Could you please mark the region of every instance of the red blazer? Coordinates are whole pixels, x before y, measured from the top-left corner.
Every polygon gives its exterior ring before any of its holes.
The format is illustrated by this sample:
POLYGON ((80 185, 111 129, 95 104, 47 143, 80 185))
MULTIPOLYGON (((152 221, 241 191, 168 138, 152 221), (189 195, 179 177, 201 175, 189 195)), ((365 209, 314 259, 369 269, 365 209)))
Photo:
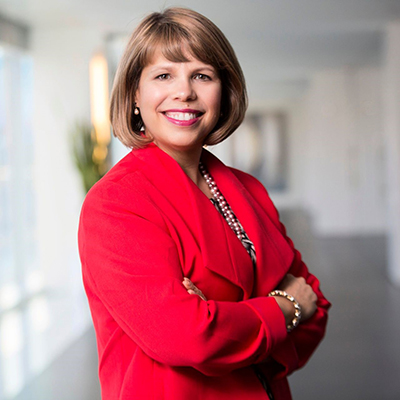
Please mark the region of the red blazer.
POLYGON ((306 362, 324 335, 329 304, 320 291, 318 280, 309 273, 279 220, 278 214, 265 189, 256 179, 245 173, 227 167, 204 149, 202 159, 256 248, 257 266, 255 271, 248 253, 211 202, 186 175, 175 160, 152 144, 144 149, 133 151, 117 164, 87 195, 82 210, 79 232, 79 245, 84 281, 96 332, 99 358, 99 372, 103 399, 151 399, 180 400, 267 399, 266 393, 250 365, 259 364, 268 378, 276 400, 291 398, 286 376, 306 362), (283 315, 274 298, 266 297, 289 272, 296 276, 303 276, 318 295, 318 309, 313 317, 288 334, 283 315), (187 293, 181 282, 186 275, 204 292, 208 302, 187 293))

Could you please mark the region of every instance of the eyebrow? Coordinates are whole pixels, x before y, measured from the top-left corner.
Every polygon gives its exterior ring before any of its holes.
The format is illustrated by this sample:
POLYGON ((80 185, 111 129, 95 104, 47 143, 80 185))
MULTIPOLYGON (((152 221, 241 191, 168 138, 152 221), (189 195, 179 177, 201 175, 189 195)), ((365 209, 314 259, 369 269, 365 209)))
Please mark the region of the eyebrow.
MULTIPOLYGON (((173 64, 175 63, 170 63, 162 65, 157 65, 152 68, 150 68, 148 72, 151 74, 159 70, 169 70, 173 69, 173 64)), ((206 70, 211 72, 215 74, 217 74, 217 72, 214 67, 206 65, 205 65, 194 69, 193 72, 206 70)))
POLYGON ((215 68, 207 66, 203 66, 205 67, 201 67, 195 70, 207 70, 212 72, 213 73, 217 73, 217 70, 216 72, 215 68))

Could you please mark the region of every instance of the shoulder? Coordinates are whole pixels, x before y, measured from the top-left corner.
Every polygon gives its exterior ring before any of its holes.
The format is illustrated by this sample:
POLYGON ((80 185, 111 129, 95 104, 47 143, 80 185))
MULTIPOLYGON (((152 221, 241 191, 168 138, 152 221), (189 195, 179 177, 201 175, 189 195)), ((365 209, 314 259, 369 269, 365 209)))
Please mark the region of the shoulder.
POLYGON ((104 177, 99 180, 94 186, 94 188, 103 187, 109 185, 116 184, 116 185, 124 183, 132 179, 135 180, 141 174, 137 174, 143 169, 141 160, 135 156, 135 151, 132 151, 129 153, 119 161, 106 173, 104 177))
POLYGON ((131 196, 132 188, 140 188, 141 186, 134 183, 143 179, 141 172, 140 164, 137 159, 131 152, 110 169, 89 191, 85 199, 84 204, 90 204, 103 199, 117 200, 122 196, 131 196))
POLYGON ((158 215, 157 208, 149 195, 149 183, 143 171, 142 161, 131 152, 121 160, 102 178, 89 190, 84 200, 81 212, 81 219, 89 215, 94 215, 103 217, 118 214, 133 214, 141 216, 158 215))
POLYGON ((231 172, 245 185, 248 185, 252 187, 257 187, 260 189, 266 190, 260 181, 256 178, 248 173, 245 172, 232 167, 228 167, 231 172))
POLYGON ((237 169, 230 167, 228 167, 229 169, 236 177, 245 187, 252 195, 261 196, 267 196, 269 199, 269 195, 267 190, 264 186, 258 179, 251 175, 247 173, 237 169))

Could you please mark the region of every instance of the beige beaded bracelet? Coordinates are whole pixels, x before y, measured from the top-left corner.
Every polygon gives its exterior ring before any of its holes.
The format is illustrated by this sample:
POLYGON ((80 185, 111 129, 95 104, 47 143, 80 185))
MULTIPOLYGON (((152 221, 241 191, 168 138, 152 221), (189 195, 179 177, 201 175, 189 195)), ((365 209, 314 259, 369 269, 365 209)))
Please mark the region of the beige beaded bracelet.
POLYGON ((281 290, 272 290, 274 291, 270 292, 268 296, 278 296, 283 297, 287 299, 293 303, 295 310, 295 316, 292 321, 291 324, 287 325, 287 330, 288 332, 292 331, 295 327, 297 327, 301 319, 301 307, 298 302, 294 299, 294 297, 290 295, 286 292, 281 290))

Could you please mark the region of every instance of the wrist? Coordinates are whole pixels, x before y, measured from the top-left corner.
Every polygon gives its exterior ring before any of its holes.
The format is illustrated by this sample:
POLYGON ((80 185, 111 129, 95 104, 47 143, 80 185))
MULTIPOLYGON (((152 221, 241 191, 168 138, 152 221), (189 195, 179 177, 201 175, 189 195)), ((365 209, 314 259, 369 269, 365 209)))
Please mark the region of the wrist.
POLYGON ((286 325, 288 332, 292 331, 300 322, 301 316, 301 308, 298 302, 294 299, 295 298, 284 291, 279 290, 275 290, 270 292, 268 296, 274 297, 282 311, 285 317, 286 325))
POLYGON ((285 322, 286 326, 290 324, 294 317, 294 310, 293 306, 289 300, 288 300, 283 297, 275 296, 268 296, 274 298, 281 310, 285 319, 285 322))

